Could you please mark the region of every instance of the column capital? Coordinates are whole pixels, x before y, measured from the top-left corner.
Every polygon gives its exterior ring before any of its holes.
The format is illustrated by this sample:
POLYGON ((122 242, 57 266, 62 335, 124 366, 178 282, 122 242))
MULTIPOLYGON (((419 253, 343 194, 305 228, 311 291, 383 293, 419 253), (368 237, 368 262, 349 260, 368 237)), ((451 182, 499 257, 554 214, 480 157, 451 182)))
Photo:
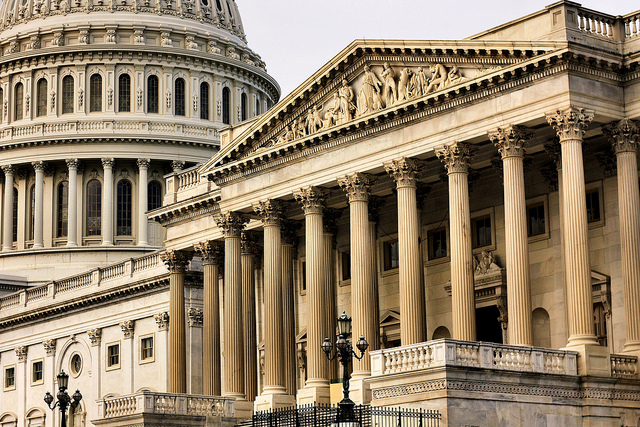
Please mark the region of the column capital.
POLYGON ((18 362, 26 362, 27 360, 28 347, 26 346, 21 345, 14 348, 18 362))
POLYGON ((74 169, 76 169, 77 170, 80 166, 80 160, 78 159, 66 159, 66 164, 69 170, 74 169))
POLYGON ((45 162, 41 161, 36 161, 31 163, 35 171, 38 172, 44 172, 46 166, 45 162))
POLYGON ((469 167, 469 160, 471 156, 471 150, 469 144, 456 141, 452 143, 444 145, 435 151, 436 155, 443 163, 448 174, 455 173, 468 173, 469 167))
POLYGON ((554 138, 544 145, 544 150, 549 156, 555 164, 557 169, 562 169, 561 151, 561 147, 558 136, 554 138))
POLYGON ((261 219, 264 227, 273 226, 281 226, 284 215, 284 208, 283 203, 277 200, 270 199, 261 201, 257 203, 253 204, 253 210, 261 219))
POLYGON ((184 161, 177 160, 173 160, 171 164, 171 169, 172 167, 173 172, 178 172, 184 169, 185 163, 184 161))
POLYGON ((140 158, 136 160, 136 163, 138 168, 141 169, 148 169, 150 164, 150 159, 140 158))
POLYGON ((368 175, 359 172, 355 172, 342 177, 338 178, 338 183, 342 189, 346 192, 350 203, 358 201, 368 201, 370 193, 370 189, 374 182, 368 175))
POLYGON ((9 175, 13 176, 15 171, 15 169, 13 165, 2 165, 0 167, 4 173, 5 175, 9 175))
POLYGON ((640 131, 636 122, 627 118, 625 118, 619 121, 612 122, 602 128, 603 133, 612 144, 613 149, 616 154, 624 152, 636 152, 640 136, 640 131))
POLYGON ((224 242, 209 240, 194 244, 194 249, 196 252, 202 259, 204 265, 217 265, 221 266, 224 262, 224 242))
POLYGON ((127 320, 120 322, 119 325, 122 331, 124 339, 132 339, 134 335, 135 325, 135 324, 134 320, 127 320))
POLYGON ((418 174, 422 168, 414 159, 403 157, 383 164, 386 171, 394 180, 398 188, 403 187, 416 187, 417 179, 418 174))
POLYGON ((525 148, 526 142, 533 137, 533 133, 528 127, 517 125, 511 125, 502 127, 493 132, 489 133, 489 140, 497 147, 502 159, 510 157, 523 157, 526 150, 525 148))
POLYGON ((554 128, 561 142, 565 140, 578 139, 582 139, 586 129, 594 117, 594 112, 583 108, 570 107, 563 110, 558 109, 555 113, 549 114, 546 115, 547 122, 554 128))
POLYGON ((224 237, 240 237, 241 233, 249 219, 240 213, 236 212, 225 212, 227 213, 222 213, 215 216, 215 220, 218 227, 222 230, 224 237))
POLYGON ((255 232, 247 231, 243 231, 240 236, 241 242, 241 254, 249 254, 255 256, 259 255, 260 249, 259 240, 255 232))
POLYGON ((326 195, 320 187, 310 186, 308 187, 302 188, 298 191, 294 192, 295 199, 300 203, 305 214, 313 214, 311 213, 321 214, 323 211, 326 195))
POLYGON ((192 253, 188 253, 183 251, 173 250, 168 250, 165 252, 160 254, 162 260, 165 264, 171 273, 185 273, 187 266, 193 255, 192 253))
POLYGON ((47 356, 53 356, 55 355, 56 347, 56 340, 54 339, 48 339, 50 340, 45 340, 42 342, 45 352, 47 356))
POLYGON ((299 223, 292 221, 285 220, 282 224, 281 233, 282 244, 295 245, 297 244, 298 237, 297 232, 301 227, 299 223))
POLYGON ((157 314, 156 313, 153 317, 156 322, 159 331, 167 331, 169 327, 170 317, 168 312, 162 312, 157 314))
POLYGON ((107 169, 107 168, 111 169, 115 166, 115 162, 114 158, 102 158, 101 160, 103 167, 103 168, 107 169))
POLYGON ((91 346, 97 346, 99 345, 101 341, 102 331, 100 328, 95 328, 87 331, 87 335, 89 336, 91 346))

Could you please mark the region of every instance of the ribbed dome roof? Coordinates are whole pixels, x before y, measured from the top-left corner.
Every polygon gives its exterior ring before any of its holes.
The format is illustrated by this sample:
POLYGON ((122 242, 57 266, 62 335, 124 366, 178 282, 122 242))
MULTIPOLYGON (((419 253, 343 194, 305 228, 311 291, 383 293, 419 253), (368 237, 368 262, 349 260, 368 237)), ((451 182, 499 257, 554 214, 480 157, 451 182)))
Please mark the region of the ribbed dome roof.
MULTIPOLYGON (((112 24, 119 24, 123 11, 132 13, 131 19, 141 23, 157 23, 157 16, 170 16, 197 21, 203 24, 209 24, 218 29, 236 36, 246 43, 246 40, 239 11, 235 0, 5 0, 0 7, 0 31, 25 24, 27 31, 55 25, 59 26, 71 21, 81 19, 86 23, 91 24, 94 19, 92 15, 97 14, 112 14, 112 24)), ((97 19, 103 22, 108 19, 108 15, 97 19)), ((185 22, 185 27, 190 25, 185 22)))

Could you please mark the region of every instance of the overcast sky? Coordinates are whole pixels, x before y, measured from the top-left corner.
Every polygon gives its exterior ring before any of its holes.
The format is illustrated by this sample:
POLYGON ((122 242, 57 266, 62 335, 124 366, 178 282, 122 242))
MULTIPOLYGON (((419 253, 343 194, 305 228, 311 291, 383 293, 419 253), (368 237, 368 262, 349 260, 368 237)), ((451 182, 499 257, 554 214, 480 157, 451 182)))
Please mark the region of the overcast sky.
MULTIPOLYGON (((250 47, 266 61, 268 71, 281 85, 283 98, 355 39, 365 38, 374 39, 461 39, 482 31, 542 9, 554 0, 319 0, 237 0, 250 47)), ((584 0, 580 3, 585 7, 614 15, 623 15, 640 9, 638 0, 584 0)))

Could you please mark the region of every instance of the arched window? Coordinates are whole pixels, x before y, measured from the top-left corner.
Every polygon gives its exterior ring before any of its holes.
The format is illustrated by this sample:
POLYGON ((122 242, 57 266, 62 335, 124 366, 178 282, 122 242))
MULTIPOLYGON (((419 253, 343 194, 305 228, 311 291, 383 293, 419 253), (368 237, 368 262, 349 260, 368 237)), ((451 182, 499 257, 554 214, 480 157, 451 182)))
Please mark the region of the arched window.
POLYGON ((158 76, 152 75, 147 78, 147 113, 159 113, 159 81, 158 76))
POLYGON ((24 113, 23 109, 24 87, 22 83, 18 83, 15 87, 15 102, 14 104, 15 108, 14 115, 15 120, 19 120, 23 119, 23 113, 24 113))
POLYGON ((90 112, 102 112, 102 76, 96 73, 91 76, 90 81, 90 112))
POLYGON ((46 78, 41 78, 37 84, 37 109, 36 114, 39 118, 39 116, 45 116, 47 112, 47 100, 48 84, 46 78))
POLYGON ((102 187, 100 182, 94 179, 88 182, 87 187, 87 196, 86 225, 86 234, 89 236, 97 236, 101 235, 101 209, 102 187))
POLYGON ((255 108, 256 115, 260 115, 260 102, 259 98, 256 97, 255 108))
POLYGON ((183 78, 178 78, 175 82, 175 115, 180 116, 185 116, 185 82, 183 78))
POLYGON ((209 83, 203 82, 200 86, 200 118, 205 120, 209 120, 209 83))
POLYGON ((18 191, 15 187, 13 190, 13 209, 12 228, 13 242, 17 242, 18 238, 18 191))
POLYGON ((247 120, 247 95, 244 93, 242 93, 241 98, 241 120, 243 121, 247 120))
POLYGON ((62 83, 62 114, 70 113, 74 113, 74 78, 70 75, 68 75, 63 78, 62 83))
POLYGON ((32 185, 29 190, 29 211, 30 215, 28 240, 33 240, 34 238, 35 215, 35 185, 32 185))
POLYGON ((127 74, 123 74, 119 76, 118 87, 118 112, 131 112, 131 77, 127 74))
POLYGON ((147 209, 149 211, 160 208, 162 205, 162 191, 161 184, 155 180, 148 183, 148 188, 147 192, 148 198, 148 204, 147 209))
POLYGON ((222 91, 222 120, 224 124, 230 124, 230 90, 228 87, 224 87, 222 91))
POLYGON ((117 185, 117 235, 131 235, 132 227, 132 185, 130 181, 126 180, 120 180, 117 185))
POLYGON ((57 237, 64 237, 68 236, 68 192, 69 188, 68 181, 63 181, 58 184, 57 197, 57 231, 56 233, 57 237))

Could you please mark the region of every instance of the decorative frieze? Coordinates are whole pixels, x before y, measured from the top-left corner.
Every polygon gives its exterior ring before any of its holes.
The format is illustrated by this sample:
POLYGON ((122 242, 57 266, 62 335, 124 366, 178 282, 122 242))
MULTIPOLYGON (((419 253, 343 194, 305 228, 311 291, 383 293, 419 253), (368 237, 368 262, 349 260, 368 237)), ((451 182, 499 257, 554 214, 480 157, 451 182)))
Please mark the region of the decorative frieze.
POLYGON ((27 359, 28 347, 26 346, 16 346, 15 349, 16 356, 18 360, 18 362, 24 363, 27 359))
POLYGON ((170 319, 169 313, 167 312, 163 312, 154 315, 154 319, 158 327, 159 332, 160 331, 168 331, 169 327, 170 319))
POLYGON ((371 186, 373 185, 374 181, 370 176, 359 172, 356 172, 337 179, 339 185, 346 193, 350 203, 360 201, 368 201, 371 186))
POLYGON ((435 152, 437 157, 441 160, 449 174, 454 173, 468 173, 469 169, 469 160, 471 156, 471 150, 469 144, 457 141, 439 148, 435 152))
POLYGON ((586 129, 594 117, 594 113, 581 108, 570 107, 563 110, 558 109, 555 113, 547 115, 547 122, 553 127, 561 141, 565 140, 576 139, 582 140, 586 129))
POLYGON ((184 273, 186 270, 194 254, 183 251, 173 250, 168 250, 160 254, 160 257, 167 267, 168 270, 172 273, 184 273))
POLYGON ((316 213, 322 213, 325 204, 326 194, 320 187, 309 186, 301 189, 294 193, 295 200, 300 203, 305 214, 316 213))
POLYGON ((222 266, 224 263, 224 242, 208 240, 208 241, 198 243, 194 244, 194 249, 201 258, 204 265, 215 265, 222 266))
POLYGON ((101 340, 102 330, 99 328, 95 328, 87 331, 87 335, 88 335, 90 340, 91 346, 96 346, 100 345, 101 340))
POLYGON ((526 150, 525 147, 527 141, 531 140, 533 136, 533 132, 525 126, 513 125, 499 128, 495 132, 489 133, 489 139, 497 148, 503 159, 507 157, 523 157, 526 150))
POLYGON ((134 335, 134 330, 135 324, 133 320, 125 320, 127 321, 120 322, 120 324, 119 325, 123 333, 124 339, 132 339, 134 335))
POLYGON ((202 327, 204 318, 203 311, 202 309, 193 307, 188 308, 188 319, 189 326, 194 327, 202 327))
POLYGON ((640 136, 640 131, 636 121, 625 118, 619 121, 610 123, 602 128, 602 132, 612 144, 613 149, 616 154, 620 152, 636 152, 640 136))
POLYGON ((249 219, 243 215, 237 212, 227 212, 215 216, 215 221, 225 237, 240 237, 242 231, 247 223, 248 223, 249 219))
POLYGON ((53 356, 55 355, 56 347, 56 340, 54 339, 50 339, 42 342, 45 352, 47 356, 53 356))

